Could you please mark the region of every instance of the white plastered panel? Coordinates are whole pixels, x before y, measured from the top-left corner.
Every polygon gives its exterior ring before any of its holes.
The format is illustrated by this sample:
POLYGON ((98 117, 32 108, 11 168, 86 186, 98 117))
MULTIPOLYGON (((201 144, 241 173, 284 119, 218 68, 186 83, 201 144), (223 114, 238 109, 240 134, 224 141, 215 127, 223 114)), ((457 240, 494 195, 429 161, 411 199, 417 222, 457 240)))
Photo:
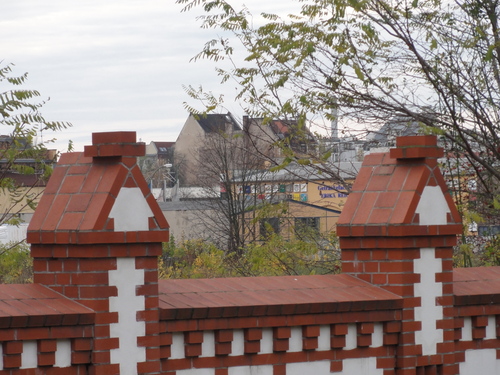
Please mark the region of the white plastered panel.
POLYGON ((437 297, 442 296, 442 282, 436 282, 436 274, 442 272, 442 260, 435 257, 435 248, 420 248, 420 259, 414 260, 414 272, 420 275, 420 283, 415 283, 414 289, 415 291, 415 297, 421 297, 421 307, 415 307, 415 319, 422 322, 422 329, 415 332, 415 338, 416 344, 422 345, 423 355, 433 355, 437 353, 437 343, 443 342, 443 330, 437 328, 437 321, 443 319, 443 308, 437 304, 437 297))
POLYGON ((36 368, 38 364, 37 359, 37 345, 36 341, 32 340, 28 341, 23 342, 23 351, 21 357, 21 369, 36 368))
POLYGON ((146 357, 145 348, 138 346, 137 338, 145 335, 145 322, 141 321, 137 321, 137 311, 145 311, 145 300, 144 296, 137 296, 136 291, 138 286, 144 285, 144 270, 135 268, 135 258, 117 258, 117 269, 109 271, 109 285, 117 287, 117 296, 109 298, 110 312, 118 312, 118 323, 110 324, 110 337, 117 337, 119 340, 119 348, 110 351, 111 363, 120 364, 120 375, 137 375, 137 363, 144 362, 146 357))
POLYGON ((420 225, 447 225, 447 214, 451 211, 440 187, 438 186, 426 186, 423 191, 415 212, 419 214, 420 225))
POLYGON ((55 355, 55 367, 70 367, 71 365, 71 342, 68 338, 63 340, 57 340, 57 345, 55 355))
POLYGON ((127 231, 145 231, 149 230, 149 217, 154 217, 153 213, 139 187, 129 188, 122 187, 120 190, 109 215, 109 217, 114 219, 114 230, 118 232, 127 231))
POLYGON ((480 350, 467 350, 465 353, 465 362, 460 363, 460 375, 477 375, 482 374, 486 375, 500 374, 500 360, 496 358, 496 349, 482 349, 480 350))

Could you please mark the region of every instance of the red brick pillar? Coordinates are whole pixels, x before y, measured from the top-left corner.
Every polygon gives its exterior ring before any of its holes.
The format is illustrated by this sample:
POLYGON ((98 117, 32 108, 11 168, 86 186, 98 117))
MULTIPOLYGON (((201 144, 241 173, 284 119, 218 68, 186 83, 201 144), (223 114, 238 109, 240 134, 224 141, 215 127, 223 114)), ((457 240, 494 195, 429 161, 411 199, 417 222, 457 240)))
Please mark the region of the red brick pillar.
POLYGON ((342 265, 343 271, 404 297, 402 328, 397 351, 397 375, 414 375, 428 372, 437 367, 442 374, 455 374, 456 368, 453 356, 448 354, 454 352, 454 327, 452 285, 452 248, 456 242, 456 235, 461 232, 461 221, 437 164, 437 158, 442 156, 442 150, 436 146, 436 137, 432 136, 398 137, 396 148, 387 153, 371 154, 366 157, 339 220, 337 229, 342 250, 342 265))
POLYGON ((28 229, 28 240, 31 244, 34 261, 34 282, 46 285, 96 311, 91 374, 151 374, 160 372, 159 349, 159 326, 157 258, 161 253, 161 243, 168 240, 168 225, 148 187, 136 163, 137 156, 144 155, 145 145, 136 141, 135 132, 93 133, 93 146, 85 146, 85 152, 62 154, 28 229))

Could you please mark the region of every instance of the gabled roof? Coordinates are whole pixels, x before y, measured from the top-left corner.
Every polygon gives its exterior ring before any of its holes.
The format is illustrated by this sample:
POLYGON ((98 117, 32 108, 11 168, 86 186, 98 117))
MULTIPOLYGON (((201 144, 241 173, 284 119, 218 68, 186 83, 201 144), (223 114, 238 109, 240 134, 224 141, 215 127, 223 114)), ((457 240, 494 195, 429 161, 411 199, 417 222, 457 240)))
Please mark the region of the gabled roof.
POLYGON ((144 155, 144 144, 135 142, 136 137, 135 132, 93 133, 93 146, 85 146, 85 152, 67 153, 62 155, 52 175, 28 228, 28 243, 99 243, 162 242, 168 240, 168 224, 136 163, 136 157, 144 155))
POLYGON ((255 317, 269 315, 288 314, 327 313, 342 311, 366 311, 380 309, 402 309, 402 298, 390 292, 347 274, 339 275, 323 275, 235 278, 203 279, 159 280, 160 317, 165 320, 216 317, 250 316, 255 317))
POLYGON ((391 235, 426 235, 430 232, 444 234, 456 234, 461 232, 461 219, 450 195, 445 181, 438 167, 437 158, 443 155, 442 149, 437 147, 437 140, 435 136, 411 136, 397 138, 397 147, 386 153, 371 154, 366 156, 338 222, 337 229, 340 236, 391 235))
POLYGON ((161 142, 153 141, 153 142, 157 149, 158 154, 167 153, 169 149, 175 146, 175 142, 161 142))
POLYGON ((35 327, 84 324, 93 324, 95 315, 94 311, 78 303, 71 300, 47 287, 37 284, 0 284, 0 325, 2 328, 27 327, 35 327))
POLYGON ((206 133, 218 132, 220 131, 224 132, 227 128, 226 125, 230 124, 232 131, 242 131, 241 127, 238 123, 234 118, 230 112, 226 114, 214 114, 200 115, 194 116, 202 128, 206 133))
MULTIPOLYGON (((302 144, 316 144, 317 140, 316 138, 307 126, 299 126, 298 120, 292 119, 275 119, 270 121, 266 124, 275 136, 280 140, 287 139, 291 146, 298 147, 302 144)), ((251 119, 252 122, 258 126, 265 126, 262 118, 251 119)))

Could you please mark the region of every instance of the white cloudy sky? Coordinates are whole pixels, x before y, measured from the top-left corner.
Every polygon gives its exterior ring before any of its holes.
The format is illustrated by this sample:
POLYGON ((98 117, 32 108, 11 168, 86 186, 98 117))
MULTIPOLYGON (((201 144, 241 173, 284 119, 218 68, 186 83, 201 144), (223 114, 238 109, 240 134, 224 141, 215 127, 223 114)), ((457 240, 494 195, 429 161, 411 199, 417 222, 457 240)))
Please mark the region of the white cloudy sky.
MULTIPOLYGON (((14 63, 17 73, 29 72, 28 86, 40 91, 44 98, 51 97, 42 112, 48 119, 72 122, 73 127, 57 135, 56 147, 64 152, 69 139, 73 140, 76 150, 82 150, 84 145, 91 143, 91 133, 96 131, 135 130, 142 141, 174 141, 187 116, 182 103, 188 99, 181 85, 201 85, 214 91, 220 90, 213 63, 189 63, 190 58, 200 51, 205 41, 217 35, 214 31, 200 29, 195 12, 180 13, 182 7, 173 0, 13 0, 2 3, 0 18, 0 61, 14 63)), ((281 0, 277 3, 264 0, 247 0, 246 4, 254 14, 264 11, 276 12, 289 11, 290 0, 281 0)), ((0 129, 3 135, 9 129, 0 129)))

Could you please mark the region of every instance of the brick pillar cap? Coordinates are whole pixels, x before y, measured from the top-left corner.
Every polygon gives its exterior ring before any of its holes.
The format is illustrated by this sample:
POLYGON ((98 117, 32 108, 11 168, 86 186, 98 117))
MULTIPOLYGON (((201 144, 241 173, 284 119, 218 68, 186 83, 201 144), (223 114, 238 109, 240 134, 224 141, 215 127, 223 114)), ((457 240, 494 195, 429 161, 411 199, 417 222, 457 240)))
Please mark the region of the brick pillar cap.
POLYGON ((428 158, 438 158, 444 155, 443 149, 437 146, 437 137, 434 135, 424 135, 422 136, 404 136, 396 138, 396 148, 390 149, 390 157, 396 159, 405 159, 428 158))
POLYGON ((119 132, 110 132, 92 133, 92 146, 84 146, 84 156, 96 158, 119 157, 136 157, 145 155, 145 143, 141 142, 136 142, 136 131, 123 131, 119 132))

